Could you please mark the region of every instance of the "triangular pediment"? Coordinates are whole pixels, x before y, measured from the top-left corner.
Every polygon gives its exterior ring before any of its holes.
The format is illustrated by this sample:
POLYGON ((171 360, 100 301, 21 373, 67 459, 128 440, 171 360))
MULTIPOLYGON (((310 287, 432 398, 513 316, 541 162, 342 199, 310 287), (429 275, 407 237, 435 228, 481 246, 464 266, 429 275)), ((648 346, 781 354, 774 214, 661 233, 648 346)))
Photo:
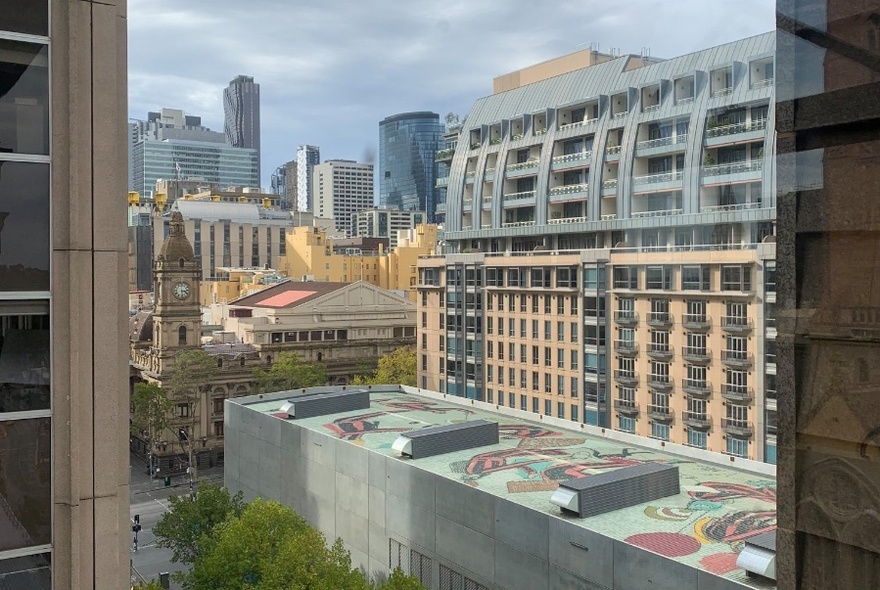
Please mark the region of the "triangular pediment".
POLYGON ((415 305, 408 299, 365 282, 357 282, 307 301, 302 304, 283 310, 279 310, 275 313, 287 311, 298 313, 306 312, 311 313, 355 313, 359 310, 369 310, 392 309, 396 311, 415 311, 415 305))

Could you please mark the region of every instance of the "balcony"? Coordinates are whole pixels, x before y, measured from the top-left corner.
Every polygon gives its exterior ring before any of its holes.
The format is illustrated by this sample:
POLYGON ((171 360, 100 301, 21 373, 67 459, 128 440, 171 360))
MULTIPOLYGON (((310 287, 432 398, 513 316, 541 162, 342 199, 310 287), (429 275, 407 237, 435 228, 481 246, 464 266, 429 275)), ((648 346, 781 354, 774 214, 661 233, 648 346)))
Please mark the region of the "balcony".
POLYGON ((711 384, 704 380, 692 379, 682 379, 682 390, 686 393, 694 397, 702 398, 706 398, 710 396, 712 392, 711 384))
POLYGON ((655 421, 664 422, 671 422, 675 416, 668 406, 664 406, 648 405, 648 417, 655 421))
POLYGON ((674 171, 648 175, 636 176, 633 179, 634 186, 650 185, 663 183, 676 182, 681 180, 683 175, 683 171, 674 171))
POLYGON ((673 322, 673 316, 667 312, 649 312, 648 314, 647 321, 648 325, 654 327, 668 328, 672 326, 673 322))
POLYGON ((478 141, 470 143, 470 148, 473 149, 479 149, 481 144, 479 141, 478 141))
POLYGON ((670 360, 673 356, 675 350, 667 344, 653 343, 649 343, 646 351, 648 356, 654 359, 661 360, 670 360))
POLYGON ((591 118, 589 119, 585 118, 584 120, 560 125, 559 130, 571 129, 589 124, 597 121, 597 118, 591 118))
POLYGON ((523 139, 524 135, 524 133, 516 133, 511 136, 511 140, 515 141, 518 140, 523 139))
POLYGON ((467 171, 465 175, 465 182, 469 184, 474 182, 476 174, 475 171, 467 171))
POLYGON ((449 149, 439 150, 435 153, 435 161, 441 161, 451 159, 453 156, 455 151, 454 148, 449 149))
POLYGON ((650 388, 661 390, 668 390, 672 388, 672 381, 669 375, 649 374, 647 378, 647 383, 650 388))
POLYGON ((750 319, 746 317, 736 316, 724 316, 722 319, 721 326, 723 330, 732 333, 744 333, 752 330, 752 323, 750 319))
POLYGON ((682 356, 686 361, 694 363, 705 363, 711 361, 711 352, 704 347, 685 347, 682 351, 682 356))
POLYGON ((634 356, 638 354, 639 348, 638 343, 633 341, 625 340, 618 340, 614 342, 614 351, 624 356, 634 356))
POLYGON ((551 197, 556 196, 566 195, 586 192, 588 189, 588 184, 584 183, 578 184, 566 185, 550 188, 549 194, 551 197))
POLYGON ((484 171, 484 181, 488 182, 490 181, 494 181, 495 177, 496 167, 487 167, 484 171))
POLYGON ((722 88, 712 91, 712 97, 720 97, 727 96, 732 94, 733 87, 725 87, 727 88, 722 88))
POLYGON ((695 97, 693 96, 687 96, 685 97, 678 98, 674 101, 676 106, 693 103, 695 97))
POLYGON ((551 168, 555 170, 572 167, 589 165, 592 151, 583 151, 574 153, 557 156, 552 158, 551 164, 551 168))
POLYGON ((629 310, 618 310, 614 312, 614 318, 617 323, 623 326, 633 326, 638 324, 638 315, 636 312, 629 310))
POLYGON ((610 179, 604 180, 602 185, 604 190, 605 189, 616 189, 618 186, 618 179, 616 178, 612 178, 614 179, 610 179))
POLYGON ((435 213, 440 214, 445 214, 446 212, 446 203, 438 203, 435 208, 435 213))
POLYGON ((749 422, 743 420, 727 418, 722 418, 722 428, 730 434, 737 436, 752 437, 754 430, 753 425, 749 422))
POLYGON ((505 222, 501 224, 503 228, 520 227, 524 227, 531 226, 535 224, 535 220, 528 220, 526 221, 505 222))
POLYGON ((534 135, 538 136, 543 135, 547 132, 547 128, 546 127, 543 127, 535 129, 534 134, 534 135))
POLYGON ((745 351, 735 350, 722 350, 721 357, 721 362, 728 366, 738 368, 745 368, 750 367, 753 363, 753 357, 745 351))
POLYGON ((762 202, 749 202, 747 203, 738 203, 722 205, 706 206, 700 208, 700 212, 715 212, 734 211, 752 209, 757 209, 762 207, 762 202))
POLYGON ((714 182, 719 181, 718 177, 735 175, 738 177, 732 180, 748 180, 761 175, 754 173, 761 172, 763 165, 763 159, 757 159, 747 162, 740 162, 703 166, 701 170, 704 183, 709 181, 714 182))
POLYGON ((464 206, 468 206, 472 205, 473 201, 473 198, 471 197, 465 197, 462 202, 464 206))
POLYGON ((722 384, 722 397, 729 401, 739 403, 750 403, 753 399, 753 390, 747 386, 734 384, 722 384))
POLYGON ((689 135, 681 134, 679 135, 653 139, 637 142, 636 147, 637 153, 651 150, 652 153, 656 152, 673 151, 682 151, 689 135), (668 147, 673 145, 675 150, 662 150, 658 148, 668 147))
POLYGON ((682 209, 677 208, 675 209, 655 210, 649 211, 633 212, 631 217, 636 218, 662 217, 669 216, 678 215, 682 214, 682 209))
POLYGON ((722 137, 744 133, 766 130, 766 119, 757 119, 748 123, 744 122, 722 125, 716 125, 714 126, 710 123, 706 131, 706 139, 713 138, 722 137))
POLYGON ((610 157, 619 157, 621 150, 621 146, 617 145, 618 146, 608 146, 605 151, 606 155, 606 159, 610 157))
POLYGON ((632 416, 637 416, 640 412, 638 404, 633 401, 622 399, 614 399, 613 406, 616 411, 622 414, 632 416))
POLYGON ((588 217, 582 216, 580 217, 556 218, 548 220, 548 224, 552 225, 563 224, 584 223, 588 221, 588 217))
POLYGON ((506 175, 510 177, 526 176, 532 174, 536 174, 540 160, 534 159, 523 162, 510 164, 505 167, 506 175))
POLYGON ((525 191, 513 193, 507 193, 503 195, 503 202, 506 203, 518 201, 523 201, 535 198, 536 191, 532 190, 530 191, 525 191))
POLYGON ((704 413, 690 412, 684 411, 682 414, 682 422, 686 425, 692 428, 707 430, 707 429, 711 428, 711 417, 704 413))
POLYGON ((754 90, 757 89, 769 87, 774 84, 774 78, 770 77, 772 78, 767 78, 753 82, 750 86, 750 89, 754 90))
POLYGON ((600 219, 603 221, 608 221, 617 219, 617 215, 616 213, 613 213, 609 214, 602 214, 600 219))
POLYGON ((615 380, 624 385, 634 385, 632 386, 638 385, 639 379, 637 372, 625 370, 617 369, 613 371, 615 380))
POLYGON ((485 208, 490 208, 493 198, 491 195, 487 195, 482 197, 482 206, 485 210, 485 208))
POLYGON ((437 178, 435 183, 435 187, 439 188, 446 187, 448 186, 448 182, 449 180, 448 176, 443 176, 445 177, 439 177, 437 178))
POLYGON ((693 330, 708 330, 711 326, 711 318, 710 318, 703 314, 684 314, 682 318, 682 323, 686 329, 693 330))

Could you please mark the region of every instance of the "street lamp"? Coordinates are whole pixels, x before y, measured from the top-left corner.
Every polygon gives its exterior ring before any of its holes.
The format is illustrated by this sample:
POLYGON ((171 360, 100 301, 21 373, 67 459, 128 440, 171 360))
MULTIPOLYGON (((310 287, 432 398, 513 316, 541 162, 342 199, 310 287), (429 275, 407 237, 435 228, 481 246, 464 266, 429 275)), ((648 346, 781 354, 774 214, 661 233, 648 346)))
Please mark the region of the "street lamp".
POLYGON ((192 453, 193 455, 192 442, 185 428, 181 427, 178 432, 178 436, 182 445, 186 440, 188 452, 188 465, 187 472, 189 476, 189 482, 190 496, 192 500, 195 500, 193 474, 193 460, 192 453))

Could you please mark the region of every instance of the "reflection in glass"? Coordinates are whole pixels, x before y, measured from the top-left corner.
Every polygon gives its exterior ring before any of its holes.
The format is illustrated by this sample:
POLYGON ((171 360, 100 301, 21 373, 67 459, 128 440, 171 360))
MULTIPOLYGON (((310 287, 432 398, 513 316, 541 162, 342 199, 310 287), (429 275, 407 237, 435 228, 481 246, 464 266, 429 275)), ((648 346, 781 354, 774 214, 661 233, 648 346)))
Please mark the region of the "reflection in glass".
POLYGON ((0 588, 18 588, 32 590, 51 590, 51 554, 47 553, 4 560, 0 560, 0 588))
POLYGON ((49 155, 49 129, 48 125, 49 109, 48 46, 0 39, 0 155, 6 152, 49 155))
POLYGON ((49 417, 37 419, 0 422, 0 551, 3 551, 51 543, 51 434, 49 417))
POLYGON ((0 160, 0 291, 45 291, 49 289, 49 250, 50 246, 49 225, 49 164, 11 162, 0 160))
POLYGON ((44 36, 48 36, 48 2, 44 0, 3 0, 4 7, 0 14, 0 30, 44 36))
POLYGON ((43 302, 28 305, 25 309, 22 304, 0 303, 0 413, 50 409, 50 346, 48 305, 43 302))

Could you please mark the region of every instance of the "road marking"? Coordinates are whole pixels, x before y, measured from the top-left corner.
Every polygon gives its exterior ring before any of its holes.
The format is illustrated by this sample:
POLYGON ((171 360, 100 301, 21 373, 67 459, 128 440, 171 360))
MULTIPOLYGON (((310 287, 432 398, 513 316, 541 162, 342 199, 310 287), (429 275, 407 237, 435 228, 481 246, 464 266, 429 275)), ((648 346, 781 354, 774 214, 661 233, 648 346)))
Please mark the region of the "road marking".
POLYGON ((154 501, 158 503, 161 507, 162 506, 164 512, 166 512, 170 510, 170 507, 169 507, 164 504, 158 499, 155 499, 154 497, 154 501))

